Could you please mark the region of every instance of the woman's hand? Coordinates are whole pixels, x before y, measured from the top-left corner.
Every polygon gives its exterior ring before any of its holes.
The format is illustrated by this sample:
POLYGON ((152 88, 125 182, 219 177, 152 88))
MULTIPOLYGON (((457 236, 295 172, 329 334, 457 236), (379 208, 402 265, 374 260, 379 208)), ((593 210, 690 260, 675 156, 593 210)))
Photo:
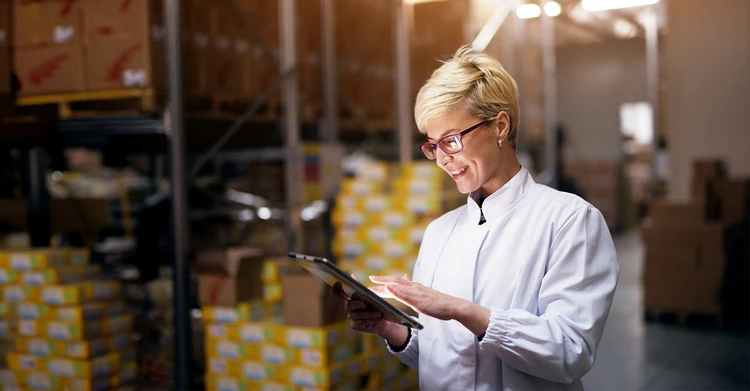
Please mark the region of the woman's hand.
POLYGON ((399 277, 383 276, 370 276, 371 281, 378 284, 383 284, 371 289, 384 298, 393 298, 407 305, 418 312, 441 320, 448 320, 455 319, 457 314, 456 311, 466 301, 455 297, 444 294, 416 282, 411 281, 406 274, 403 278, 399 277))

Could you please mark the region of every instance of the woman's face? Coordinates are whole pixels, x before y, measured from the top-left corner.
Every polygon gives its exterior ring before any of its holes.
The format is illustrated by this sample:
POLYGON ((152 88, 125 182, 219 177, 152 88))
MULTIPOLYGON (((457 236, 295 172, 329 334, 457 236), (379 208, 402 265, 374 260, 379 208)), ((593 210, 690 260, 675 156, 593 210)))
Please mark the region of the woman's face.
MULTIPOLYGON (((501 184, 496 184, 501 165, 500 147, 498 145, 498 131, 495 125, 496 121, 490 121, 462 137, 463 150, 455 154, 449 155, 437 147, 435 163, 447 173, 455 182, 460 193, 467 194, 481 188, 486 196, 500 188, 501 184)), ((426 135, 430 142, 436 142, 446 135, 456 134, 481 121, 481 119, 461 113, 448 113, 448 114, 428 120, 425 125, 426 135)))

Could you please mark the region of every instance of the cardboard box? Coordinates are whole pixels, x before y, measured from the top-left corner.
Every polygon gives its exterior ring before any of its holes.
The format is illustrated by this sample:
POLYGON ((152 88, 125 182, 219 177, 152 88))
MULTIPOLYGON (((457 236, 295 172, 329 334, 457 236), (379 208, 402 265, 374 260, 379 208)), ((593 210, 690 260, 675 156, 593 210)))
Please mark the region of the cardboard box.
POLYGON ((746 220, 748 217, 748 197, 750 193, 750 180, 746 179, 719 179, 714 182, 714 191, 717 203, 719 217, 728 220, 746 220))
POLYGON ((12 78, 11 71, 12 67, 11 60, 11 46, 12 8, 12 0, 2 0, 0 3, 0 94, 10 94, 12 91, 12 78))
POLYGON ((700 221, 707 219, 707 212, 705 203, 700 201, 682 202, 658 201, 653 201, 650 206, 650 212, 649 214, 651 218, 660 222, 680 224, 685 220, 700 221))
POLYGON ((289 274, 282 276, 282 289, 284 293, 283 303, 285 324, 292 326, 313 327, 320 327, 336 323, 346 319, 346 313, 344 309, 344 301, 330 293, 328 285, 312 274, 306 273, 299 274, 289 274))
POLYGON ((38 95, 58 93, 79 92, 85 90, 84 78, 83 47, 79 44, 70 44, 68 45, 43 45, 35 47, 16 47, 14 55, 15 68, 20 85, 19 95, 38 95))
POLYGON ((88 1, 84 3, 83 11, 87 46, 86 54, 87 88, 91 90, 145 87, 164 87, 163 64, 164 41, 161 2, 145 0, 132 0, 128 1, 88 1))
POLYGON ((82 6, 84 2, 76 1, 66 1, 44 0, 42 1, 14 1, 14 27, 13 38, 15 45, 20 46, 39 44, 65 45, 82 42, 82 6))
POLYGON ((232 248, 225 250, 218 250, 200 253, 195 269, 198 276, 199 300, 202 305, 235 306, 240 303, 256 299, 262 299, 263 295, 262 272, 263 263, 261 250, 253 248, 232 248))

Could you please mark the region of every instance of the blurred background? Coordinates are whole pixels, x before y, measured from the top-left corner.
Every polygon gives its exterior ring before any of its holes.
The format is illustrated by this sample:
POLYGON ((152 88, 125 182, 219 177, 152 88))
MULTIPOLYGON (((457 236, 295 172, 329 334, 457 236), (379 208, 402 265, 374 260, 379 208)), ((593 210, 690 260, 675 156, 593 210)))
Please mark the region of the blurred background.
POLYGON ((329 298, 321 282, 285 260, 288 250, 327 257, 365 281, 370 274, 410 275, 425 227, 432 219, 467 202, 435 164, 422 158, 412 112, 415 94, 436 68, 463 44, 493 54, 517 81, 522 101, 518 156, 537 182, 582 196, 602 212, 615 239, 622 273, 597 360, 583 384, 590 390, 745 390, 750 388, 748 232, 750 119, 750 1, 736 0, 2 0, 0 12, 0 389, 64 390, 177 390, 418 389, 417 374, 390 356, 381 340, 350 331, 338 300, 329 298))

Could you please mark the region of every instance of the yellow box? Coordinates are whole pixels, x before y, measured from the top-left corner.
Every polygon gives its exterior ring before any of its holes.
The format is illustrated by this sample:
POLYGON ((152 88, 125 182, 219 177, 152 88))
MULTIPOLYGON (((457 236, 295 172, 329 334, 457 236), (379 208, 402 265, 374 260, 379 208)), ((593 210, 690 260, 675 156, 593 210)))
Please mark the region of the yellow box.
POLYGON ((287 381, 287 367, 283 365, 278 365, 266 363, 259 361, 242 360, 239 364, 239 372, 233 375, 239 379, 257 382, 287 381))
POLYGON ((326 347, 330 345, 335 345, 344 342, 347 334, 345 330, 348 326, 348 323, 340 323, 324 327, 295 327, 287 326, 284 332, 284 344, 289 347, 298 348, 315 348, 326 347))
POLYGON ((327 347, 312 348, 298 349, 294 349, 294 357, 292 365, 301 366, 305 366, 317 368, 325 368, 333 365, 347 362, 356 355, 358 348, 351 343, 342 343, 344 344, 330 345, 327 347))
POLYGON ((229 359, 217 357, 209 357, 206 361, 206 373, 208 377, 213 375, 220 376, 231 376, 236 375, 240 373, 240 365, 241 361, 233 359, 229 359))
POLYGON ((230 323, 235 323, 253 321, 263 321, 266 317, 266 312, 267 306, 262 300, 258 300, 248 303, 244 303, 235 307, 203 306, 202 309, 203 319, 207 322, 230 323))
POLYGON ((52 269, 31 270, 22 272, 21 281, 26 285, 38 286, 67 284, 83 282, 101 275, 101 268, 97 265, 75 265, 73 266, 68 266, 52 269))
POLYGON ((262 281, 265 283, 270 283, 279 282, 281 274, 285 273, 291 270, 299 268, 292 260, 284 258, 276 258, 264 260, 262 271, 262 281))
POLYGON ((281 283, 277 282, 265 282, 263 288, 263 296, 264 300, 269 301, 278 301, 282 299, 282 290, 281 283))
POLYGON ((411 226, 415 224, 416 220, 415 216, 411 214, 406 214, 402 212, 394 210, 388 210, 379 214, 380 218, 378 223, 382 225, 392 229, 399 229, 411 226))
POLYGON ((338 194, 336 198, 336 209, 346 210, 351 211, 364 211, 364 205, 363 203, 364 197, 354 195, 338 194))
POLYGON ((41 296, 39 287, 19 285, 7 285, 3 287, 3 295, 5 303, 32 302, 38 302, 41 296))
POLYGON ((85 248, 67 248, 62 250, 64 251, 69 265, 84 265, 89 264, 90 260, 90 251, 85 248))
POLYGON ((20 275, 18 271, 10 269, 4 269, 0 269, 0 284, 15 284, 20 282, 20 275))
POLYGON ((267 323, 259 322, 244 322, 235 324, 213 323, 206 325, 206 335, 208 343, 213 343, 218 340, 229 340, 247 343, 259 344, 265 342, 271 342, 270 333, 267 329, 274 326, 267 323))
POLYGON ((212 341, 206 348, 208 357, 213 358, 237 359, 252 360, 257 360, 261 359, 261 344, 250 344, 232 341, 230 340, 218 340, 216 341, 212 341))
POLYGON ((44 372, 37 371, 21 374, 21 375, 25 384, 31 389, 42 390, 61 390, 64 386, 63 379, 59 377, 44 372))
POLYGON ((113 375, 116 371, 119 365, 119 354, 110 354, 105 356, 100 357, 87 361, 81 361, 65 358, 51 358, 47 360, 46 365, 47 373, 54 375, 68 378, 75 377, 97 377, 113 375))
POLYGON ((442 182, 437 180, 421 178, 399 178, 393 182, 393 186, 392 189, 395 194, 412 195, 419 195, 417 196, 439 194, 442 189, 442 182))
POLYGON ((66 261, 64 253, 58 250, 42 250, 40 251, 19 251, 3 252, 0 256, 0 265, 4 268, 8 268, 21 271, 59 267, 65 265, 66 261))
POLYGON ((44 335, 44 329, 45 325, 44 320, 20 320, 17 324, 17 332, 19 336, 24 337, 40 337, 44 335))
POLYGON ((57 340, 75 340, 95 338, 105 335, 111 335, 123 333, 130 330, 132 318, 128 315, 120 315, 122 316, 108 317, 98 321, 90 321, 83 323, 55 321, 47 321, 44 325, 43 335, 49 338, 57 340))
POLYGON ((369 213, 365 211, 340 209, 334 209, 331 216, 333 224, 337 227, 342 228, 357 228, 369 224, 377 223, 379 220, 378 216, 374 213, 369 213))
POLYGON ((9 368, 15 371, 44 371, 46 368, 46 358, 28 354, 10 353, 6 353, 6 360, 9 368))
POLYGON ((4 302, 0 302, 0 318, 4 318, 10 316, 11 314, 11 309, 8 305, 8 304, 4 302))
MULTIPOLYGON (((288 327, 283 324, 283 319, 279 319, 278 321, 269 320, 268 322, 265 322, 263 330, 263 340, 264 342, 276 344, 282 346, 288 346, 287 341, 286 332, 288 327)), ((246 333, 243 338, 251 336, 250 332, 240 329, 242 337, 242 332, 246 333)))
POLYGON ((347 371, 346 364, 339 364, 326 368, 315 368, 300 366, 290 366, 287 371, 288 382, 298 387, 318 387, 326 389, 330 389, 343 382, 347 379, 347 371))
POLYGON ((341 194, 363 196, 382 193, 384 187, 382 183, 374 181, 362 180, 363 179, 344 178, 341 183, 341 194))
POLYGON ((82 323, 87 321, 96 320, 109 316, 116 316, 124 314, 127 310, 123 301, 113 301, 112 302, 90 303, 77 306, 52 307, 52 317, 57 320, 74 323, 82 323))
POLYGON ((101 282, 94 282, 64 285, 50 286, 43 286, 41 295, 44 303, 54 305, 76 305, 96 301, 114 300, 119 298, 121 293, 121 287, 119 283, 114 281, 107 282, 103 281, 101 282))
POLYGON ((129 341, 127 333, 119 336, 107 338, 102 338, 89 341, 61 341, 38 338, 18 338, 15 342, 15 347, 18 352, 44 357, 59 357, 77 359, 88 359, 123 350, 128 346, 129 341))
POLYGON ((260 345, 262 362, 279 365, 290 364, 294 362, 296 356, 293 349, 270 343, 264 343, 260 345))
POLYGON ((50 319, 52 315, 52 311, 50 307, 46 305, 42 304, 33 303, 25 302, 15 304, 14 313, 20 319, 25 320, 29 320, 50 319))
POLYGON ((29 354, 40 357, 61 356, 65 356, 65 343, 61 341, 55 341, 39 338, 18 338, 14 341, 16 352, 24 354, 29 354))

